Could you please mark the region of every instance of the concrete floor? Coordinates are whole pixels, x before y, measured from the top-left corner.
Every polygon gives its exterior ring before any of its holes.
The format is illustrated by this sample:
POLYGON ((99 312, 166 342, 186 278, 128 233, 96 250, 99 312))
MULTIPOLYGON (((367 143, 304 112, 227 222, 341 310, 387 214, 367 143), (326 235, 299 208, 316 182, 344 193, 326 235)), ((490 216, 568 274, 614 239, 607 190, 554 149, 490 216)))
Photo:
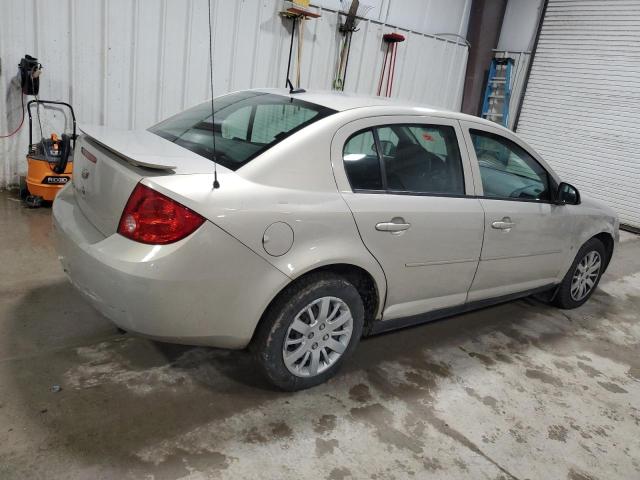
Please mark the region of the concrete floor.
POLYGON ((354 478, 389 479, 419 478, 485 479, 640 479, 640 238, 626 234, 599 289, 586 305, 575 311, 561 311, 532 300, 522 300, 427 325, 364 340, 349 365, 335 379, 315 389, 295 394, 275 392, 255 375, 246 353, 167 345, 119 334, 114 327, 79 298, 64 277, 51 244, 49 209, 28 210, 5 191, 0 198, 0 479, 46 478, 249 479, 313 478, 337 480, 354 478))

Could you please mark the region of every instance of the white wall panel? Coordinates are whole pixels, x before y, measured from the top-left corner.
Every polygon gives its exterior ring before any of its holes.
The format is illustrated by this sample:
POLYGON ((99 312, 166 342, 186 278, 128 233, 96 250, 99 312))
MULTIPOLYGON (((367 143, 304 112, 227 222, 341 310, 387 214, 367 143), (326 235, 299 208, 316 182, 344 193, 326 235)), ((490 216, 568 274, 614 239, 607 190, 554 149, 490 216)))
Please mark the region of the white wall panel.
MULTIPOLYGON (((97 123, 119 128, 146 128, 159 120, 210 97, 208 46, 207 1, 200 0, 2 0, 3 10, 0 20, 0 133, 5 134, 18 124, 21 112, 19 91, 14 84, 18 62, 27 53, 36 56, 44 65, 40 91, 40 98, 72 102, 80 123, 97 123)), ((382 39, 384 32, 399 31, 407 40, 399 45, 393 96, 456 110, 460 105, 468 50, 452 37, 435 37, 433 33, 465 33, 471 0, 368 0, 374 7, 354 34, 345 90, 365 94, 375 94, 385 49, 382 39)), ((282 6, 281 0, 213 0, 215 96, 233 90, 256 87, 284 87, 291 23, 277 15, 282 6)), ((322 0, 321 18, 304 22, 304 53, 301 67, 302 87, 316 89, 331 89, 340 39, 338 29, 340 1, 322 0)), ((10 139, 0 139, 0 187, 16 183, 26 167, 27 127, 10 139)), ((60 131, 66 119, 60 111, 43 110, 43 132, 60 131)))
MULTIPOLYGON (((371 7, 366 14, 367 19, 398 26, 421 33, 435 34, 440 33, 451 33, 466 36, 471 0, 361 0, 360 3, 371 7)), ((348 10, 352 0, 316 0, 312 3, 327 9, 342 11, 348 10)))
POLYGON ((604 201, 617 211, 623 223, 640 229, 640 129, 637 122, 640 109, 640 0, 550 0, 548 5, 530 75, 517 130, 529 143, 541 153, 565 180, 574 184, 586 195, 604 201))
POLYGON ((534 38, 538 25, 538 21, 543 4, 543 0, 508 0, 502 25, 501 32, 497 48, 500 50, 513 51, 530 51, 533 45, 534 38))

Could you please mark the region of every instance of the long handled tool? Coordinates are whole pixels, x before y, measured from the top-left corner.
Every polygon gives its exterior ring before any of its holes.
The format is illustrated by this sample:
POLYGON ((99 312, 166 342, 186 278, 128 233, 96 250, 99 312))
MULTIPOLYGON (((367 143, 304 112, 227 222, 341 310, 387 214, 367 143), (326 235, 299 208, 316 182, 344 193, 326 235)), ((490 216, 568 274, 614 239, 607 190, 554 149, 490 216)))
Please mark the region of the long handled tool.
POLYGON ((341 91, 344 89, 353 33, 359 30, 357 27, 360 20, 365 16, 372 6, 362 4, 357 0, 352 0, 348 11, 343 11, 342 15, 345 16, 344 23, 340 23, 339 30, 342 34, 342 39, 339 46, 336 68, 336 73, 334 78, 333 89, 341 91))
POLYGON ((294 93, 305 92, 300 87, 303 40, 304 20, 311 18, 319 18, 319 14, 308 9, 309 4, 309 0, 284 1, 285 9, 279 13, 284 17, 292 19, 292 26, 289 53, 286 78, 286 86, 290 89, 290 93, 294 93), (296 54, 297 58, 296 65, 296 86, 295 88, 290 78, 290 74, 294 40, 298 21, 301 23, 298 29, 298 42, 296 54))
POLYGON ((381 95, 382 91, 382 87, 385 82, 386 77, 385 92, 385 96, 390 98, 392 91, 394 78, 397 53, 397 45, 405 40, 404 36, 395 32, 393 33, 388 33, 383 35, 383 41, 387 44, 382 70, 379 81, 377 95, 381 95), (388 65, 388 72, 387 69, 387 63, 388 65))

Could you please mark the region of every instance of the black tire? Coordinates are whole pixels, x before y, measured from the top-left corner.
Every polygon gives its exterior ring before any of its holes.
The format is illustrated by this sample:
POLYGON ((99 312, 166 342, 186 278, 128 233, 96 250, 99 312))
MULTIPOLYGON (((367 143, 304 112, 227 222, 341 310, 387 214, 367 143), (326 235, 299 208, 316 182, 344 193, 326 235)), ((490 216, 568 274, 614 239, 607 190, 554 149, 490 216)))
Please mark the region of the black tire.
POLYGON ((556 306, 563 309, 571 309, 576 308, 584 304, 591 296, 597 287, 608 260, 606 250, 602 242, 596 238, 592 238, 583 245, 578 252, 572 264, 560 285, 552 302, 556 306), (590 252, 595 252, 599 255, 600 261, 600 267, 593 285, 583 298, 576 299, 572 295, 571 291, 573 279, 580 263, 590 252))
MULTIPOLYGON (((309 388, 324 382, 333 376, 354 351, 361 337, 364 321, 364 307, 363 302, 356 288, 347 280, 338 275, 322 272, 307 275, 290 285, 279 295, 266 312, 257 330, 250 347, 259 369, 269 382, 285 391, 294 391, 309 388), (352 332, 345 350, 332 364, 324 363, 329 367, 313 376, 298 376, 291 372, 285 364, 283 349, 290 328, 296 318, 309 304, 324 297, 333 297, 342 301, 349 309, 352 320, 351 324, 352 332)), ((303 342, 307 342, 306 336, 303 342)))

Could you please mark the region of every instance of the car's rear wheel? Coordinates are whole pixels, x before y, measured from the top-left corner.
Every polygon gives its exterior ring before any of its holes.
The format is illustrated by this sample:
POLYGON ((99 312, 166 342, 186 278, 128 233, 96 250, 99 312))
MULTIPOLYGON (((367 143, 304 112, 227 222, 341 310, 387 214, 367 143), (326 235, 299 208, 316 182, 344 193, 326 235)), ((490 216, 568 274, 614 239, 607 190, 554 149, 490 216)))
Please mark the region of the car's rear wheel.
POLYGON ((554 299, 553 303, 560 308, 567 309, 577 308, 586 302, 593 293, 599 282, 606 264, 606 251, 602 242, 596 238, 592 238, 581 247, 574 261, 559 287, 554 299))
POLYGON ((303 278, 283 291, 266 312, 253 341, 251 347, 260 369, 271 383, 282 389, 290 391, 305 389, 323 382, 334 375, 355 348, 361 336, 364 320, 364 306, 357 289, 347 280, 342 277, 328 273, 316 273, 303 278))

